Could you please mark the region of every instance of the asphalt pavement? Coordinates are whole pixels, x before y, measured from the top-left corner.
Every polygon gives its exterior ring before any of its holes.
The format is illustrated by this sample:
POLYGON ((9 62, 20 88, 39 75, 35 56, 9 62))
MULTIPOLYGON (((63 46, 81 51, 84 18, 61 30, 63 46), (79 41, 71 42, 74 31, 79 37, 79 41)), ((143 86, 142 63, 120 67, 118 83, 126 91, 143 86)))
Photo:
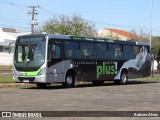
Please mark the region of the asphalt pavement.
POLYGON ((57 86, 53 86, 49 87, 46 89, 39 89, 35 87, 13 88, 0 88, 0 111, 160 111, 160 82, 149 81, 145 82, 139 82, 135 81, 133 82, 129 82, 129 84, 127 85, 115 85, 111 83, 107 84, 105 84, 102 86, 94 86, 90 84, 86 85, 80 85, 74 88, 65 89, 61 87, 57 86))

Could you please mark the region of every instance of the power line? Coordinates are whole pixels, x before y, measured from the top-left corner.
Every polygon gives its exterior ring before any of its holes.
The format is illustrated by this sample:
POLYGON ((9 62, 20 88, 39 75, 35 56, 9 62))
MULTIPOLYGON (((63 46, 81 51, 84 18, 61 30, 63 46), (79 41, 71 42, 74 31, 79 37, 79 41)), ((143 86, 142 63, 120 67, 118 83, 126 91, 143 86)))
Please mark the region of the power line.
MULTIPOLYGON (((107 27, 107 26, 111 26, 111 27, 118 27, 119 28, 119 27, 128 28, 128 29, 139 29, 139 30, 143 28, 147 30, 149 30, 149 28, 147 27, 146 26, 144 27, 144 26, 131 26, 131 25, 122 25, 122 24, 115 24, 115 23, 106 23, 107 22, 91 21, 91 22, 95 22, 96 23, 96 27, 97 25, 103 25, 103 28, 107 27)), ((12 6, 18 7, 18 8, 21 7, 21 8, 25 8, 26 9, 28 6, 25 5, 19 4, 18 3, 14 3, 14 2, 6 2, 6 1, 2 1, 2 0, 0 0, 0 3, 2 3, 2 4, 6 4, 6 5, 12 5, 12 6)), ((46 15, 46 14, 49 14, 54 16, 56 15, 56 16, 60 14, 55 13, 47 9, 38 6, 35 6, 34 10, 37 10, 35 9, 36 7, 39 7, 40 10, 41 10, 42 13, 41 14, 45 14, 46 15)), ((33 26, 31 28, 32 28, 32 30, 34 30, 34 24, 37 25, 37 22, 36 19, 32 19, 32 21, 31 24, 33 24, 33 26), (33 24, 34 23, 34 24, 33 24)), ((34 6, 30 6, 30 8, 32 8, 32 12, 29 12, 29 14, 32 14, 32 17, 33 17, 33 15, 39 14, 38 13, 36 13, 36 11, 33 12, 33 8, 34 6), (35 14, 34 13, 35 12, 35 14), (33 14, 32 13, 33 13, 33 14)), ((160 33, 160 30, 159 29, 153 29, 154 32, 160 33)), ((25 21, 24 21, 25 22, 25 21)), ((11 22, 10 22, 11 23, 11 22)))
POLYGON ((20 19, 8 18, 1 18, 0 16, 0 23, 8 23, 6 24, 10 23, 8 24, 16 23, 20 24, 23 23, 24 24, 28 22, 29 20, 20 19))
POLYGON ((0 1, 0 3, 8 5, 16 6, 20 7, 27 8, 27 6, 16 3, 3 1, 0 1))
POLYGON ((41 11, 45 13, 45 14, 49 14, 55 16, 56 15, 60 15, 49 10, 45 9, 41 7, 40 6, 41 11))

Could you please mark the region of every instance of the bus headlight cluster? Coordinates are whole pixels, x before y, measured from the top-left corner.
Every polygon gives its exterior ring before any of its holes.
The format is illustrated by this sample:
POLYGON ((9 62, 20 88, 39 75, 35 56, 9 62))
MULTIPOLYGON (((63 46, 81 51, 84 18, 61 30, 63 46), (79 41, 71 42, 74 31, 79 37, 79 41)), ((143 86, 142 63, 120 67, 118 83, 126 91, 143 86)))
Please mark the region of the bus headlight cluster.
POLYGON ((45 70, 45 68, 44 68, 39 72, 38 76, 39 74, 39 76, 44 74, 45 70))
POLYGON ((23 72, 19 72, 15 70, 17 69, 13 69, 12 71, 14 76, 22 76, 23 74, 23 72))
POLYGON ((14 69, 12 70, 13 74, 13 75, 17 75, 17 71, 14 69))

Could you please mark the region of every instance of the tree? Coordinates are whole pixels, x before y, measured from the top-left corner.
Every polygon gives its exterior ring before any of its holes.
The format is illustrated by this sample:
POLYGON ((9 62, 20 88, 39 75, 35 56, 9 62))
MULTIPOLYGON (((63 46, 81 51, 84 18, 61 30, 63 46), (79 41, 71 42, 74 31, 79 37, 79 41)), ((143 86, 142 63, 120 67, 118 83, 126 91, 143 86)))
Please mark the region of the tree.
MULTIPOLYGON (((154 56, 154 57, 159 63, 160 59, 160 37, 154 37, 153 35, 151 43, 151 51, 154 56)), ((131 33, 137 35, 135 36, 139 36, 140 39, 137 40, 145 42, 150 42, 150 33, 149 33, 145 31, 143 30, 145 29, 141 29, 138 31, 134 29, 133 30, 132 28, 131 33)))
POLYGON ((135 40, 146 42, 149 42, 150 35, 151 34, 147 32, 143 29, 135 30, 137 29, 131 29, 133 30, 129 30, 131 31, 129 32, 133 34, 132 39, 135 40))
POLYGON ((160 37, 152 37, 152 52, 154 55, 156 60, 159 61, 160 61, 160 37))
POLYGON ((75 14, 74 13, 72 17, 71 17, 63 15, 61 15, 57 17, 55 17, 45 22, 42 26, 39 31, 43 32, 47 32, 48 33, 53 34, 57 33, 65 35, 70 35, 83 36, 87 36, 94 37, 96 34, 95 24, 82 18, 80 15, 75 14))

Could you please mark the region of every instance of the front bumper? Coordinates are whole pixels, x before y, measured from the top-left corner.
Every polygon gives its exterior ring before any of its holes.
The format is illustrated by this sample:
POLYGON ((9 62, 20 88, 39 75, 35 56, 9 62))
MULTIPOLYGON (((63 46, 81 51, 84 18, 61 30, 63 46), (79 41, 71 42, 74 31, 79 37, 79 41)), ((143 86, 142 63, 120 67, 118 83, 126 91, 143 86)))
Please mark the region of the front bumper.
POLYGON ((46 77, 45 73, 44 75, 36 76, 15 76, 14 74, 13 79, 13 80, 18 83, 47 83, 46 77))

